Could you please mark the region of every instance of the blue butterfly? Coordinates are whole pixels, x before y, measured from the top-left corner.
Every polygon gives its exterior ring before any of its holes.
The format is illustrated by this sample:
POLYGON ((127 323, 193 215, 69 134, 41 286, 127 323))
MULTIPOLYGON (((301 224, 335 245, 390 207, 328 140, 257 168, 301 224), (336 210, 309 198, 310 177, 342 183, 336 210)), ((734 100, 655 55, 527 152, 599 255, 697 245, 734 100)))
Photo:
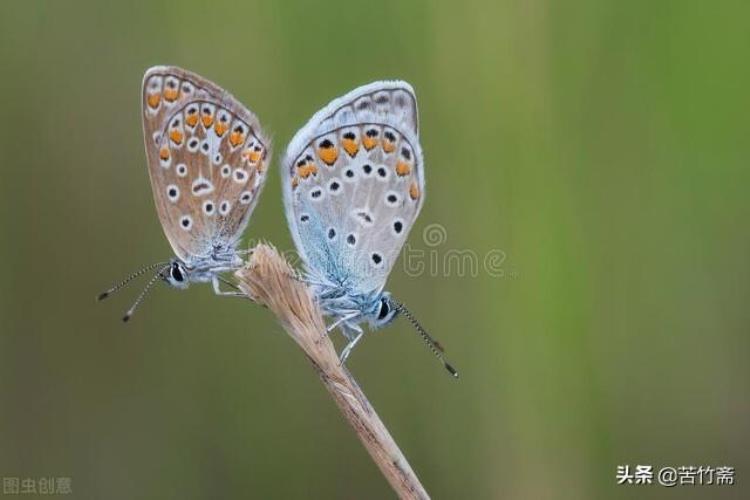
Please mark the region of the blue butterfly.
POLYGON ((305 266, 306 276, 325 314, 335 319, 328 330, 339 327, 349 342, 340 355, 342 364, 365 333, 360 324, 367 323, 372 330, 386 326, 400 313, 407 317, 451 374, 458 378, 456 370, 444 360, 440 344, 430 337, 408 310, 383 289, 389 274, 424 202, 424 186, 423 156, 419 141, 417 102, 412 86, 402 81, 378 81, 358 88, 332 102, 315 114, 290 142, 282 166, 282 180, 286 213, 292 235, 305 266))

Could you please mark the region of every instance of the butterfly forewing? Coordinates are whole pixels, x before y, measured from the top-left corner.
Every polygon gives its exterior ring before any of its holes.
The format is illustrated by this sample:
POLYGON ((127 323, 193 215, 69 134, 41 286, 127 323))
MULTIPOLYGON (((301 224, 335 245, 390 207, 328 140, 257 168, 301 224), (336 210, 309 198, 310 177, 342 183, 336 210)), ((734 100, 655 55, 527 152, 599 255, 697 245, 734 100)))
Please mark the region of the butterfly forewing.
POLYGON ((257 118, 231 95, 216 85, 193 73, 174 67, 159 66, 149 69, 144 76, 142 102, 145 144, 151 182, 158 214, 165 233, 177 256, 188 262, 193 258, 208 255, 212 250, 232 247, 240 237, 248 221, 264 183, 267 165, 270 160, 269 142, 262 132, 257 118))
POLYGON ((284 163, 284 188, 287 216, 297 245, 309 270, 328 279, 366 292, 382 289, 389 273, 421 208, 424 198, 424 180, 421 148, 418 139, 418 122, 416 99, 410 86, 404 82, 377 82, 355 90, 343 97, 335 100, 315 115, 291 142, 284 163))

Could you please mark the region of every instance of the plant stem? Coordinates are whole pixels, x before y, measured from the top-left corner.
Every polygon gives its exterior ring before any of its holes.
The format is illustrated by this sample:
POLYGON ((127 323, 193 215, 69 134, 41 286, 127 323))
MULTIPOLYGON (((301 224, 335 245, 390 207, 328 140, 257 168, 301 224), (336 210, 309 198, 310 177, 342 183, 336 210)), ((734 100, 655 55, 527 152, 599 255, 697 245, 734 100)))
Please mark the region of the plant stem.
POLYGON ((320 379, 374 461, 399 497, 403 499, 430 499, 413 470, 363 392, 346 368, 340 364, 334 346, 326 334, 326 325, 311 293, 305 283, 300 280, 291 266, 273 247, 266 244, 259 244, 253 251, 245 267, 236 273, 240 289, 254 301, 269 308, 276 316, 281 325, 303 351, 312 364, 320 379))

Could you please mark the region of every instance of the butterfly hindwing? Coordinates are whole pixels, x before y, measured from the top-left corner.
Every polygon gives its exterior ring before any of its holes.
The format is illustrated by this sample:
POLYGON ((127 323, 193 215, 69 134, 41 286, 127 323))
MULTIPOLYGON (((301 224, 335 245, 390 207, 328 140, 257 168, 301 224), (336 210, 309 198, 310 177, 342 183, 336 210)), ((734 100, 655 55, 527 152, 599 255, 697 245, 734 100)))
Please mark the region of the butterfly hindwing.
POLYGON ((142 101, 144 137, 154 198, 162 227, 177 256, 187 261, 194 257, 208 254, 214 247, 232 247, 242 234, 265 181, 266 166, 270 160, 270 144, 261 129, 257 118, 231 95, 216 85, 195 74, 176 67, 160 66, 149 69, 144 76, 142 101))
POLYGON ((421 148, 418 139, 418 121, 416 99, 410 86, 404 82, 376 82, 355 90, 331 103, 313 117, 291 142, 283 166, 283 180, 287 215, 294 239, 309 271, 334 282, 344 283, 364 292, 382 289, 389 273, 421 208, 424 198, 424 180, 421 148))

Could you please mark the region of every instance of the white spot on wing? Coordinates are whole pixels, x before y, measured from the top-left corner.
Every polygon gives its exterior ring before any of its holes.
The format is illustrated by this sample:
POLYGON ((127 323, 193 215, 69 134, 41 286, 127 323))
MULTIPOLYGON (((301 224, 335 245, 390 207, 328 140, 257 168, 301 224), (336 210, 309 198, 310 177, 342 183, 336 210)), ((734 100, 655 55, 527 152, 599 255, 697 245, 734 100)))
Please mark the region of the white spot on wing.
POLYGON ((369 209, 365 208, 359 208, 357 209, 353 209, 350 214, 358 223, 364 227, 372 227, 375 222, 374 217, 372 213, 369 209))
POLYGON ((180 195, 180 191, 178 186, 174 184, 171 184, 167 186, 166 191, 167 196, 169 200, 173 203, 177 202, 177 199, 178 201, 180 195))
POLYGON ((250 191, 244 191, 240 196, 240 203, 243 204, 249 204, 252 200, 252 192, 250 191))
POLYGON ((222 216, 226 216, 229 213, 231 209, 231 203, 227 200, 223 200, 220 205, 219 208, 219 212, 222 216))
POLYGON ((238 168, 234 172, 233 178, 236 183, 243 184, 247 182, 248 178, 248 174, 246 170, 238 168))
POLYGON ((202 196, 213 192, 214 188, 213 184, 207 179, 203 177, 198 177, 192 184, 192 193, 196 196, 202 196))
POLYGON ((189 139, 187 143, 187 148, 189 152, 195 153, 198 149, 200 146, 200 140, 196 137, 194 136, 189 139))

